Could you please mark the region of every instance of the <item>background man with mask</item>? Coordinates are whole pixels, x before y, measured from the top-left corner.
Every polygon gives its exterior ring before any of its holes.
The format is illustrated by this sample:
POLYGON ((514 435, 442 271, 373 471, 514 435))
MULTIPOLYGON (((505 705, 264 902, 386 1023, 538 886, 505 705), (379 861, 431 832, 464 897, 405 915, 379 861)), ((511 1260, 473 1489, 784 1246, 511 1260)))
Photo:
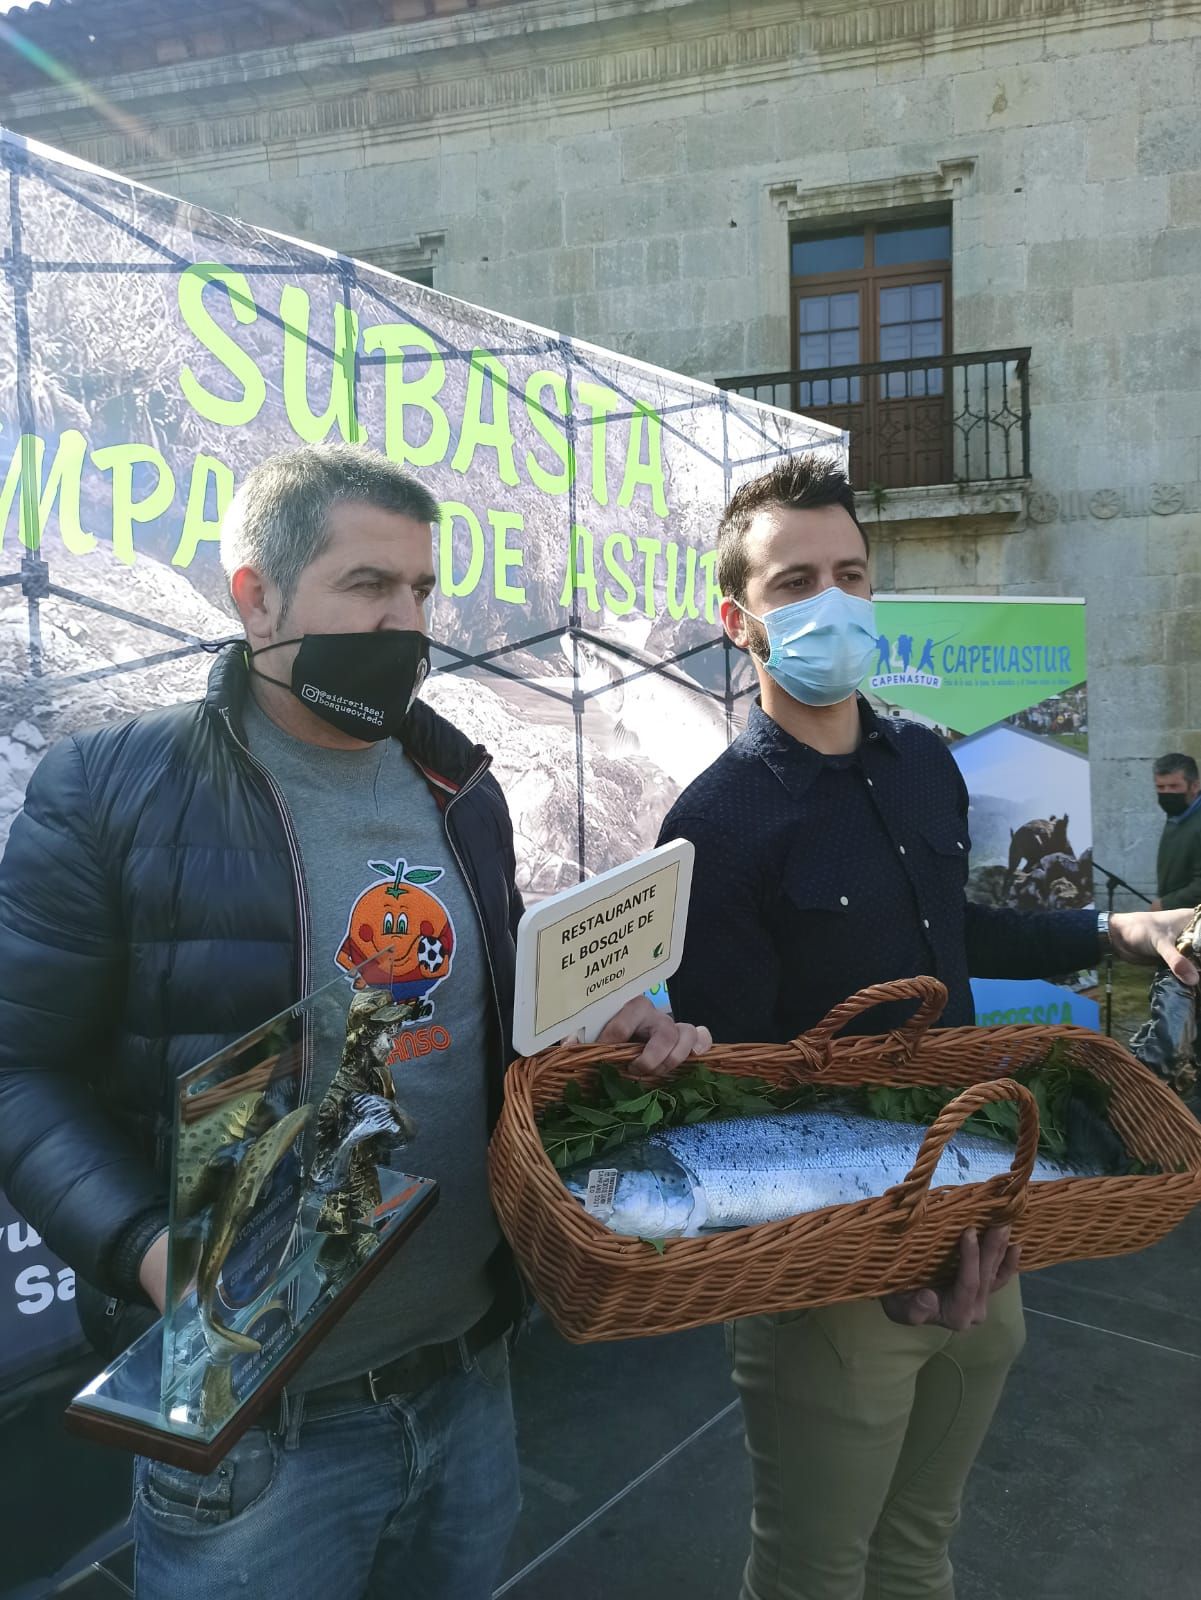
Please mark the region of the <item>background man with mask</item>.
MULTIPOLYGON (((936 735, 915 723, 879 720, 855 692, 878 650, 865 539, 846 477, 816 456, 799 456, 740 488, 727 508, 717 536, 723 624, 733 643, 753 656, 762 694, 743 735, 677 800, 660 838, 689 837, 697 852, 683 966, 669 986, 674 1005, 705 1022, 719 1041, 784 1041, 808 1029, 850 992, 874 983, 925 973, 947 984, 946 1025, 974 1022, 969 974, 1031 978, 1089 967, 1100 953, 1097 912, 1027 914, 966 904, 968 796, 954 759, 936 735)), ((742 1600, 860 1600, 866 1586, 874 1600, 952 1600, 949 1548, 965 1480, 1024 1336, 1015 1254, 1003 1229, 983 1236, 964 1235, 956 1284, 798 1314, 750 1319, 731 1326, 734 1373, 743 1404, 754 1486, 754 1520, 742 1600)), ((1126 960, 1167 960, 1193 983, 1197 974, 1171 947, 1186 914, 1114 916, 1106 937, 1126 960)), ((861 1030, 881 1033, 904 1020, 901 1008, 880 1008, 860 1019, 861 1030)))
MULTIPOLYGON (((424 611, 433 589, 432 496, 381 456, 344 447, 304 449, 260 465, 238 491, 223 527, 222 556, 246 637, 215 663, 206 698, 63 741, 36 771, 0 868, 0 1184, 49 1245, 107 1296, 118 1323, 122 1301, 163 1304, 169 1095, 176 1075, 333 978, 347 980, 372 932, 365 894, 416 867, 429 924, 404 933, 439 943, 432 1003, 448 1047, 401 1061, 398 1097, 419 1127, 405 1163, 441 1181, 440 1206, 310 1358, 267 1426, 252 1429, 208 1478, 143 1460, 136 1467, 137 1592, 145 1600, 251 1595, 424 1595, 443 1600, 482 1600, 491 1595, 519 1502, 506 1340, 521 1298, 488 1201, 484 1151, 509 1056, 518 897, 509 814, 485 753, 415 697, 429 666, 424 611)), ((671 1066, 710 1041, 639 1000, 622 1009, 607 1034, 644 1040, 643 1067, 671 1066)), ((312 1092, 319 1098, 339 1061, 337 1048, 317 1061, 312 1092)))
POLYGON ((1187 754, 1172 751, 1154 761, 1153 772, 1158 804, 1167 816, 1159 845, 1157 861, 1157 899, 1153 904, 1154 910, 1192 908, 1201 903, 1201 779, 1196 761, 1187 754))

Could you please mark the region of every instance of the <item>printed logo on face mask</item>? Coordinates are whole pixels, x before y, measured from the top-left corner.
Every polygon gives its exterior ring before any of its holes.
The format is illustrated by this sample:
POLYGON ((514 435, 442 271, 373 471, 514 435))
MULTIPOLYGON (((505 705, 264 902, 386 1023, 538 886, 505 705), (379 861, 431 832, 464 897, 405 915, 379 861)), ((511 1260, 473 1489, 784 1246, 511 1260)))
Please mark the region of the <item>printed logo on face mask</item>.
POLYGON ((281 640, 252 652, 251 665, 260 677, 290 691, 317 715, 352 738, 371 742, 399 732, 429 671, 428 639, 420 630, 380 630, 356 634, 305 634, 289 640, 281 640), (288 682, 262 671, 260 658, 289 644, 299 645, 288 682))
POLYGON ((305 683, 300 692, 301 698, 313 704, 318 711, 335 719, 350 720, 364 724, 371 728, 382 728, 384 724, 384 714, 380 707, 349 696, 322 690, 319 686, 305 683))

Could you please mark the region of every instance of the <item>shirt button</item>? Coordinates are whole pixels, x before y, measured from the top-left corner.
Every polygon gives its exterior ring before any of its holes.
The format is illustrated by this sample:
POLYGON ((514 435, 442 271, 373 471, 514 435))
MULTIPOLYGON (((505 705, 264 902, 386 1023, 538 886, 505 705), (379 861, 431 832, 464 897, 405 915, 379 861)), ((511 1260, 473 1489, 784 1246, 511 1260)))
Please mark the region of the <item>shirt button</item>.
POLYGON ((899 852, 902 856, 906 854, 906 849, 904 844, 898 845, 899 852))
POLYGON ((840 896, 840 904, 845 907, 849 905, 849 899, 845 896, 840 896))
POLYGON ((923 919, 923 927, 928 931, 930 927, 930 921, 927 919, 923 919))
POLYGON ((957 841, 957 847, 962 851, 964 848, 962 841, 957 841))
POLYGON ((870 777, 866 778, 866 783, 868 787, 874 787, 873 781, 870 777))

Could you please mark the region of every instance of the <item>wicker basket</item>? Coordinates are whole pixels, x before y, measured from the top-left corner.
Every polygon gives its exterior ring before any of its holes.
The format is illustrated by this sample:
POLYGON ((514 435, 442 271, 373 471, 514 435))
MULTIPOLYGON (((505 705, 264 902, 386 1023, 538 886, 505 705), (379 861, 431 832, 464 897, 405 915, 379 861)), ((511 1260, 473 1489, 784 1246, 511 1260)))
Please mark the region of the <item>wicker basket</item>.
POLYGON ((1136 1251, 1164 1237, 1201 1199, 1201 1125, 1165 1086, 1114 1042, 1084 1028, 1023 1026, 929 1030, 945 1006, 946 990, 935 979, 915 978, 866 989, 838 1007, 816 1028, 788 1045, 716 1046, 706 1059, 717 1071, 754 1076, 780 1086, 799 1081, 845 1086, 927 1084, 965 1087, 929 1128, 909 1177, 883 1196, 735 1231, 667 1242, 661 1254, 644 1242, 614 1234, 573 1200, 541 1145, 535 1113, 561 1099, 568 1080, 590 1088, 602 1061, 630 1062, 640 1047, 561 1046, 511 1064, 505 1080, 505 1104, 488 1153, 493 1198, 502 1226, 542 1306, 563 1335, 578 1342, 655 1335, 733 1318, 862 1298, 937 1281, 951 1270, 962 1230, 1009 1222, 1022 1249, 1022 1270, 1136 1251), (1112 1088, 1110 1119, 1135 1159, 1169 1170, 1164 1174, 1028 1182, 1039 1133, 1034 1097, 1004 1075, 1040 1061, 1057 1040, 1074 1060, 1112 1088), (1006 1097, 1021 1104, 1020 1135, 1011 1172, 981 1184, 928 1189, 943 1147, 967 1117, 986 1102, 1006 1097), (921 1002, 906 1027, 884 1036, 835 1037, 852 1018, 876 1004, 907 999, 921 1002))

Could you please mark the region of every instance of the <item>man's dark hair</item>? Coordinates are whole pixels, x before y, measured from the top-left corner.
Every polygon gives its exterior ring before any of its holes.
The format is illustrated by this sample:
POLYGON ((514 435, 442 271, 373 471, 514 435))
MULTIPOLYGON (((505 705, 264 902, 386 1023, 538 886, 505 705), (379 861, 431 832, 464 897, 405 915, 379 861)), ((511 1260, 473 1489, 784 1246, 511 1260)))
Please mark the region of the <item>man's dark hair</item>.
POLYGON ((867 549, 869 541, 856 513, 854 492, 842 468, 828 457, 813 451, 782 458, 766 473, 742 485, 730 500, 719 524, 717 542, 717 578, 722 594, 744 602, 750 570, 745 537, 756 514, 763 509, 777 507, 802 510, 838 505, 845 509, 858 527, 867 549))
POLYGON ((1179 774, 1190 784, 1198 781, 1199 773, 1198 765, 1195 759, 1187 754, 1179 752, 1170 752, 1155 760, 1153 770, 1155 776, 1162 777, 1179 774))

